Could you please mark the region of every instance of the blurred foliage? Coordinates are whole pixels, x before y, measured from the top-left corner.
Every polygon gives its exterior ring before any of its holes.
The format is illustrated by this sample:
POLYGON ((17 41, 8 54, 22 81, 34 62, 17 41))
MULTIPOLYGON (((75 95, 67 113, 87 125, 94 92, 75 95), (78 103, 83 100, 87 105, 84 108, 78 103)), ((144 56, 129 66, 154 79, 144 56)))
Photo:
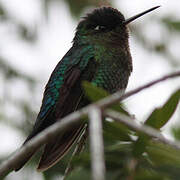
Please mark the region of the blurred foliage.
MULTIPOLYGON (((114 180, 124 179, 147 180, 177 180, 180 175, 180 151, 166 144, 164 144, 150 137, 145 134, 137 132, 133 130, 118 122, 112 120, 106 119, 103 124, 103 132, 105 153, 106 173, 106 178, 114 180)), ((174 113, 177 107, 180 97, 180 88, 169 97, 169 99, 160 108, 156 108, 149 116, 144 123, 145 124, 158 129, 162 128, 166 124, 167 124, 174 113)), ((77 180, 81 178, 85 178, 88 180, 92 179, 91 172, 91 159, 89 149, 89 141, 88 139, 84 152, 79 156, 74 156, 72 161, 73 171, 65 178, 68 180, 77 180)), ((94 85, 85 81, 83 84, 85 91, 86 96, 93 102, 97 101, 109 95, 104 89, 98 88, 94 85)), ((63 160, 52 168, 48 170, 44 173, 45 180, 51 180, 52 177, 57 177, 57 170, 62 176, 66 166, 72 152, 70 152, 63 160)), ((109 108, 125 114, 129 116, 131 115, 125 111, 121 104, 118 103, 109 107, 109 108)), ((179 134, 180 130, 175 132, 179 134)))
POLYGON ((171 17, 168 17, 164 18, 161 20, 168 29, 169 27, 169 30, 173 31, 177 31, 179 34, 180 28, 180 21, 173 21, 175 20, 171 17))
MULTIPOLYGON (((113 1, 114 0, 75 0, 77 1, 71 0, 63 0, 66 5, 68 6, 69 10, 69 11, 73 17, 78 18, 79 18, 82 13, 86 8, 93 7, 98 7, 103 5, 107 5, 111 6, 113 1)), ((49 7, 51 4, 52 3, 56 1, 57 2, 62 2, 59 0, 44 0, 44 8, 46 16, 48 15, 48 11, 49 7)))
POLYGON ((174 113, 176 109, 180 99, 180 89, 179 89, 175 92, 174 92, 164 105, 160 108, 155 109, 148 118, 145 122, 145 124, 153 127, 157 129, 159 129, 163 127, 169 120, 174 113))
MULTIPOLYGON (((141 133, 136 133, 123 125, 114 121, 104 121, 104 134, 106 159, 107 179, 113 179, 162 180, 179 179, 180 171, 180 162, 179 155, 180 152, 168 146, 155 141, 141 133)), ((35 90, 37 86, 37 81, 33 78, 25 74, 18 70, 13 66, 9 64, 7 58, 0 52, 0 73, 2 82, 1 89, 3 89, 2 97, 0 99, 0 105, 1 109, 0 114, 0 122, 8 125, 25 135, 29 132, 36 117, 36 113, 34 108, 34 104, 26 99, 21 100, 11 96, 8 90, 13 88, 14 84, 20 80, 26 85, 29 90, 29 96, 34 98, 35 90), (10 118, 7 110, 4 110, 6 106, 15 108, 20 114, 10 118)), ((170 50, 170 46, 174 39, 176 39, 180 32, 180 21, 173 19, 175 19, 173 14, 162 18, 155 17, 151 18, 151 23, 158 23, 160 27, 166 30, 161 40, 151 40, 149 35, 144 34, 144 28, 147 24, 131 25, 130 27, 138 43, 142 45, 144 49, 150 52, 152 51, 163 56, 164 60, 168 60, 169 64, 176 67, 180 65, 179 57, 175 56, 170 50)), ((33 26, 29 26, 14 18, 5 6, 3 2, 0 2, 0 25, 11 25, 15 30, 13 32, 20 41, 28 43, 35 44, 41 32, 37 23, 33 26)), ((43 16, 48 17, 48 13, 53 3, 58 2, 60 7, 61 3, 66 4, 72 17, 78 19, 85 10, 92 7, 98 7, 102 5, 109 5, 113 6, 114 1, 108 0, 41 0, 43 16)), ((173 115, 179 100, 179 91, 175 92, 161 108, 155 109, 145 122, 147 124, 159 129, 168 122, 171 116, 173 115)), ((79 157, 74 158, 73 162, 75 167, 68 179, 78 179, 82 178, 91 179, 89 150, 88 144, 83 154, 79 157)), ((62 161, 44 173, 44 179, 47 180, 56 179, 59 174, 63 174, 71 152, 62 160, 62 161)), ((96 101, 104 97, 109 96, 107 92, 85 83, 84 86, 86 89, 86 95, 89 97, 91 101, 96 101)), ((34 171, 34 167, 37 163, 39 152, 29 163, 25 171, 31 175, 29 172, 34 171)), ((118 103, 111 106, 112 109, 129 115, 128 111, 120 104, 118 103)), ((180 127, 176 127, 171 130, 176 139, 180 140, 180 127)), ((2 157, 0 157, 0 161, 2 161, 2 157)))
POLYGON ((176 126, 171 129, 172 133, 175 138, 176 139, 180 141, 180 129, 179 125, 177 126, 176 126))
MULTIPOLYGON (((157 108, 154 110, 153 111, 147 119, 144 124, 150 126, 159 130, 169 121, 171 117, 174 113, 178 104, 178 103, 180 99, 180 89, 179 89, 175 92, 174 92, 164 105, 160 108, 157 108)), ((138 140, 135 143, 135 149, 134 154, 137 156, 141 155, 145 150, 147 143, 150 138, 143 134, 139 134, 138 140)))
MULTIPOLYGON (((117 180, 122 179, 148 180, 158 179, 167 180, 178 179, 180 174, 180 151, 168 145, 162 143, 156 140, 149 137, 147 138, 143 138, 143 153, 142 150, 142 145, 139 140, 143 137, 147 137, 147 135, 140 133, 134 131, 123 125, 123 131, 122 128, 122 124, 118 122, 112 120, 110 121, 105 121, 103 130, 104 130, 105 153, 106 169, 106 175, 107 179, 117 180)), ((159 113, 158 115, 156 108, 145 123, 146 124, 156 128, 160 128, 167 123, 170 119, 170 112, 166 109, 171 103, 172 107, 171 112, 174 113, 175 109, 180 98, 180 90, 175 91, 164 105, 158 109, 161 113, 163 111, 163 116, 159 113), (165 119, 164 122, 157 126, 157 121, 161 122, 165 119), (156 121, 154 121, 154 112, 157 116, 156 117, 156 121), (168 118, 164 118, 165 116, 168 118)), ((84 152, 79 156, 74 158, 73 163, 75 168, 67 178, 69 180, 74 180, 82 178, 91 179, 90 159, 90 155, 89 148, 86 148, 84 152)), ((105 91, 100 89, 89 83, 85 83, 85 91, 91 101, 93 92, 95 97, 97 97, 97 93, 98 94, 104 97, 105 91)), ((93 102, 95 102, 98 100, 94 97, 93 102)), ((123 111, 119 110, 120 114, 123 111)), ((115 109, 111 107, 113 110, 115 109)))
POLYGON ((145 36, 144 31, 144 26, 149 24, 148 23, 148 22, 142 23, 144 24, 135 25, 131 25, 130 28, 132 29, 134 37, 136 38, 137 42, 139 42, 145 50, 149 51, 150 52, 155 52, 163 57, 163 59, 167 61, 168 62, 170 66, 175 67, 180 66, 180 64, 179 57, 171 51, 171 46, 175 39, 179 38, 180 32, 180 19, 178 22, 177 20, 175 21, 172 15, 170 15, 162 18, 154 17, 151 18, 151 22, 150 20, 149 23, 154 24, 152 23, 158 24, 160 30, 162 28, 167 31, 162 31, 162 33, 160 35, 160 40, 153 40, 151 39, 150 30, 145 36))

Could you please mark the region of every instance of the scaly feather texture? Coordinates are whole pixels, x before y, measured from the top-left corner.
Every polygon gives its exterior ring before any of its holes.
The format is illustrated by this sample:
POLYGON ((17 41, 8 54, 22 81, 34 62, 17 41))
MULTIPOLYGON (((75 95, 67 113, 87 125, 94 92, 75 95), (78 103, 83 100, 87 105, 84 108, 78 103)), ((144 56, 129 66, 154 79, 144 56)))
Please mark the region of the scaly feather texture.
MULTIPOLYGON (((83 81, 87 81, 91 82, 97 86, 106 89, 109 93, 113 93, 119 90, 123 90, 126 88, 130 74, 132 70, 132 66, 131 57, 128 44, 128 34, 127 27, 122 22, 124 21, 124 17, 118 10, 108 7, 104 7, 96 10, 86 16, 79 24, 74 38, 72 47, 57 65, 52 74, 46 86, 41 108, 32 131, 24 143, 24 144, 40 132, 46 128, 70 113, 88 104, 89 102, 84 95, 81 85, 83 81)), ((71 127, 63 132, 57 137, 46 144, 44 150, 43 154, 38 167, 38 170, 43 171, 54 165, 56 163, 67 153, 80 134, 84 124, 79 124, 74 127, 71 127)), ((27 162, 36 151, 35 149, 27 158, 23 159, 19 165, 14 169, 17 171, 27 162)))

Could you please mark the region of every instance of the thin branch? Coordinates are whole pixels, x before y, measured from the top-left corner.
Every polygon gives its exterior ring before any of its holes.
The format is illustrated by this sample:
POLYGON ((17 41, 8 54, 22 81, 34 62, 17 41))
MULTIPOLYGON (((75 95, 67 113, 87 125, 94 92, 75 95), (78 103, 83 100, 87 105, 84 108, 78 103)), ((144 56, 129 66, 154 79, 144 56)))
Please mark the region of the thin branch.
MULTIPOLYGON (((0 177, 5 176, 8 172, 12 171, 15 167, 17 167, 19 163, 31 153, 31 152, 36 150, 52 138, 54 138, 61 130, 70 126, 74 123, 79 122, 81 117, 84 115, 87 115, 92 105, 90 105, 86 107, 69 115, 64 118, 63 118, 56 123, 46 129, 40 133, 31 140, 24 146, 19 149, 7 160, 3 162, 0 166, 0 177)), ((104 108, 114 103, 124 99, 133 95, 155 84, 163 81, 170 78, 174 78, 178 76, 180 76, 180 71, 178 71, 178 72, 170 74, 151 82, 145 85, 128 92, 122 96, 122 92, 120 91, 112 95, 97 102, 96 105, 100 108, 104 108)))
POLYGON ((151 137, 156 138, 161 142, 165 144, 169 145, 179 150, 180 150, 180 142, 178 141, 171 141, 167 139, 163 136, 162 135, 159 131, 149 126, 141 124, 137 124, 134 120, 135 119, 130 118, 130 117, 115 111, 111 110, 107 110, 103 113, 105 113, 105 115, 111 118, 124 124, 130 128, 136 131, 141 132, 151 137))
POLYGON ((88 110, 88 108, 85 108, 81 110, 73 113, 67 116, 60 121, 54 124, 43 131, 29 141, 23 146, 19 149, 7 160, 3 162, 0 166, 0 177, 4 177, 6 174, 15 169, 18 165, 18 164, 22 162, 22 160, 26 158, 31 152, 36 150, 39 148, 48 141, 53 138, 63 130, 71 126, 75 123, 79 122, 81 117, 86 114, 87 114, 88 110))
POLYGON ((133 95, 138 93, 143 90, 148 88, 156 84, 166 80, 169 79, 174 78, 180 76, 180 71, 179 71, 172 73, 164 76, 156 80, 152 81, 151 82, 134 89, 135 90, 132 90, 128 92, 123 95, 122 96, 122 91, 119 91, 110 96, 107 97, 97 102, 97 105, 102 108, 105 108, 112 104, 123 100, 133 95))
POLYGON ((89 112, 90 124, 89 130, 90 140, 91 158, 91 162, 92 174, 93 180, 105 180, 105 169, 104 150, 103 140, 102 127, 102 117, 101 110, 97 107, 95 106, 91 108, 89 112))

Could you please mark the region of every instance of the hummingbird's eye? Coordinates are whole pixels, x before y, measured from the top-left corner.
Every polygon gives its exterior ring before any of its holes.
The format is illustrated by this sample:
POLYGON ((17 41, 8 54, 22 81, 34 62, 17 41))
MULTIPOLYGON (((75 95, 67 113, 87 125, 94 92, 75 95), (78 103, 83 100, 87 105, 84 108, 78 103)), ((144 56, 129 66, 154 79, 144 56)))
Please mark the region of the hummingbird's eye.
POLYGON ((98 25, 93 29, 99 31, 100 30, 101 31, 106 30, 106 27, 104 26, 98 25))

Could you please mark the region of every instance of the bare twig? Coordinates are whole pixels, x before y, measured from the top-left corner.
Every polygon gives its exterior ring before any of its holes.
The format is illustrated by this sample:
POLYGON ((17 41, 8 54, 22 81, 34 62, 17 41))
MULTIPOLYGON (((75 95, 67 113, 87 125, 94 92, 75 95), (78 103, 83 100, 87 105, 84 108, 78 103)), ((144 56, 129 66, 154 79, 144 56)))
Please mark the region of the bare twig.
MULTIPOLYGON (((25 158, 33 151, 37 150, 40 146, 44 144, 52 138, 56 136, 62 129, 66 128, 74 123, 78 122, 83 115, 87 115, 92 106, 93 105, 90 105, 86 107, 69 115, 64 118, 63 118, 56 123, 46 129, 40 133, 31 140, 24 146, 16 151, 9 159, 3 162, 0 166, 0 177, 5 176, 8 172, 12 171, 15 167, 17 167, 20 162, 25 158)), ((180 71, 178 71, 178 72, 170 74, 151 82, 145 85, 128 92, 122 96, 122 92, 120 91, 112 95, 97 102, 96 105, 100 108, 104 108, 114 103, 124 99, 133 95, 155 84, 163 81, 170 78, 174 78, 175 77, 180 76, 180 71)))
POLYGON ((40 146, 44 144, 48 141, 54 137, 60 132, 66 128, 80 121, 80 117, 81 117, 86 114, 87 114, 88 110, 89 109, 85 108, 81 110, 71 114, 64 118, 60 121, 54 124, 43 131, 29 141, 23 146, 19 149, 7 160, 3 162, 0 166, 0 177, 2 177, 6 175, 9 172, 15 169, 21 161, 27 157, 32 151, 37 150, 40 146))
POLYGON ((105 108, 112 104, 123 100, 133 95, 138 93, 143 90, 152 86, 163 81, 180 76, 180 71, 178 71, 173 73, 172 73, 164 76, 156 80, 152 81, 151 82, 141 86, 124 94, 125 95, 122 95, 122 91, 119 91, 110 96, 107 97, 97 102, 97 105, 102 108, 105 108))
POLYGON ((115 111, 111 110, 107 110, 103 113, 105 113, 105 115, 111 118, 124 124, 130 128, 136 131, 142 132, 142 133, 146 134, 151 137, 156 138, 161 142, 165 144, 169 145, 179 150, 180 150, 180 142, 178 141, 174 142, 167 139, 163 136, 162 135, 159 131, 149 126, 141 124, 137 124, 134 120, 135 119, 131 119, 130 117, 115 111))
POLYGON ((105 169, 104 150, 103 140, 102 129, 102 117, 101 110, 97 107, 95 106, 91 108, 89 112, 90 123, 89 132, 90 137, 91 161, 92 174, 93 180, 105 180, 105 169))

